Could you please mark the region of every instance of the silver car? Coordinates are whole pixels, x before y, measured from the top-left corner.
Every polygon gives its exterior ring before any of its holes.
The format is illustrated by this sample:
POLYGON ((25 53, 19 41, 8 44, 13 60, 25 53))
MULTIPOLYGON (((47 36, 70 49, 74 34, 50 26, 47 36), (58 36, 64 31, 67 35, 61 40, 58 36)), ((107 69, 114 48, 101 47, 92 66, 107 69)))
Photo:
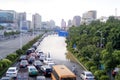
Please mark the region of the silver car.
POLYGON ((36 80, 46 80, 45 76, 37 76, 36 80))

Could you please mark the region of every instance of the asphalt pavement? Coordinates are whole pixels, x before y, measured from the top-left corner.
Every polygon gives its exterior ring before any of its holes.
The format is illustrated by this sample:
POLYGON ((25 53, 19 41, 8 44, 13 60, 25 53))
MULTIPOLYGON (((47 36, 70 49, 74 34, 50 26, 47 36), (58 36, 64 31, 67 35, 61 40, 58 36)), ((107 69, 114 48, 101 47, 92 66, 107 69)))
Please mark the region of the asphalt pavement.
POLYGON ((34 35, 25 34, 23 35, 20 37, 20 36, 15 38, 7 39, 9 40, 4 40, 0 41, 0 58, 5 58, 6 56, 7 55, 13 53, 18 49, 19 49, 21 45, 23 46, 24 45, 34 38, 36 35, 32 36, 34 35))

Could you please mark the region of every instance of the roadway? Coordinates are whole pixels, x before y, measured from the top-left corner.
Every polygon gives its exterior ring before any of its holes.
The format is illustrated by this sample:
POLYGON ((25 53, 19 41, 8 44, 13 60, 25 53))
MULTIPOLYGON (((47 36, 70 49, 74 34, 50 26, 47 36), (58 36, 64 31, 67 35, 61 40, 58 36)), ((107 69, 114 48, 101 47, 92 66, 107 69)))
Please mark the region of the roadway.
POLYGON ((26 34, 22 35, 20 38, 20 36, 15 38, 7 39, 9 40, 4 40, 0 41, 0 59, 3 58, 7 57, 5 56, 7 55, 14 52, 18 49, 19 49, 21 45, 24 45, 34 38, 36 35, 33 36, 32 34, 32 36, 28 34, 26 34))
MULTIPOLYGON (((71 71, 74 64, 75 65, 77 69, 78 73, 77 71, 77 80, 81 80, 80 75, 80 73, 85 69, 80 65, 74 60, 73 60, 69 57, 67 56, 70 56, 67 52, 65 40, 65 37, 60 37, 57 35, 50 35, 46 37, 42 40, 42 41, 38 47, 38 49, 41 49, 44 53, 48 53, 48 51, 56 64, 63 64, 67 66, 71 71)), ((1 55, 3 56, 2 52, 3 53, 4 52, 7 54, 3 55, 5 56, 10 53, 15 51, 15 50, 20 48, 20 38, 15 38, 17 39, 14 39, 7 41, 0 42, 0 50, 4 49, 3 52, 1 50, 0 55, 1 55), (4 46, 5 45, 7 46, 4 46)), ((22 39, 24 42, 22 43, 26 44, 29 40, 33 39, 33 36, 24 35, 22 39)), ((29 77, 29 80, 34 80, 37 78, 35 77, 29 77)), ((15 65, 19 67, 19 63, 18 63, 15 65)), ((49 78, 47 78, 47 80, 52 80, 49 78)))
POLYGON ((67 44, 65 42, 66 38, 65 40, 65 37, 60 37, 57 35, 50 35, 46 37, 45 37, 38 48, 39 49, 40 49, 45 53, 50 53, 52 58, 53 58, 53 59, 56 65, 57 64, 62 64, 66 65, 72 72, 72 68, 74 64, 75 65, 77 69, 77 80, 81 80, 80 75, 80 73, 84 70, 85 70, 81 65, 77 63, 78 62, 74 60, 76 59, 71 59, 74 57, 70 55, 67 50, 66 46, 67 44))

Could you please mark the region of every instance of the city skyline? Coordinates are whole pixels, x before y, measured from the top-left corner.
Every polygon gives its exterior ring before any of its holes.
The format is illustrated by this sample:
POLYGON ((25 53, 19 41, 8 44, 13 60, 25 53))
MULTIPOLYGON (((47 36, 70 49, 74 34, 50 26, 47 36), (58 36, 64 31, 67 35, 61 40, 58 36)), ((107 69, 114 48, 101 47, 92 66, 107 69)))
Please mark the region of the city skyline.
POLYGON ((0 9, 7 10, 14 10, 18 12, 26 12, 28 14, 28 18, 29 20, 31 15, 35 13, 39 13, 42 17, 42 21, 48 21, 52 19, 53 20, 57 23, 55 24, 61 26, 61 21, 63 18, 66 22, 70 19, 72 20, 74 16, 78 15, 82 17, 82 14, 90 10, 96 10, 97 12, 97 18, 99 18, 101 16, 107 16, 107 17, 111 15, 115 15, 115 8, 117 8, 117 14, 119 17, 120 13, 119 11, 120 7, 119 5, 120 1, 118 0, 102 0, 98 1, 94 0, 83 0, 85 1, 81 0, 13 0, 15 1, 7 0, 0 0, 0 9))

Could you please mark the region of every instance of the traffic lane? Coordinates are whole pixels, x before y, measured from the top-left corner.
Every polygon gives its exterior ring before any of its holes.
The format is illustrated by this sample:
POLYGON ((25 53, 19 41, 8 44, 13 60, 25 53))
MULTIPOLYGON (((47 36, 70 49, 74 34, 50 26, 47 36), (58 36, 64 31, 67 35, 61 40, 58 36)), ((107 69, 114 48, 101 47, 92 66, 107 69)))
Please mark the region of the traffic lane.
MULTIPOLYGON (((27 68, 20 68, 19 62, 20 63, 19 61, 17 62, 13 65, 11 65, 17 67, 19 71, 18 72, 19 75, 18 74, 18 78, 20 76, 24 76, 23 77, 26 76, 27 73, 28 80, 36 80, 36 77, 39 76, 41 76, 40 72, 37 76, 30 76, 29 77, 28 70, 27 68), (24 74, 25 74, 26 75, 24 75, 24 74)), ((46 80, 53 80, 49 77, 46 77, 46 80)), ((6 74, 2 75, 5 76, 5 75, 6 74)), ((31 65, 32 65, 32 64, 31 63, 31 65)))
MULTIPOLYGON (((7 41, 3 41, 1 42, 0 40, 0 56, 3 58, 7 56, 5 55, 7 55, 14 52, 18 49, 20 48, 20 37, 7 41)), ((34 38, 34 36, 22 36, 22 40, 21 38, 22 42, 22 45, 24 45, 34 38)))
POLYGON ((84 70, 83 67, 81 67, 78 63, 74 62, 69 61, 71 60, 65 60, 67 61, 63 60, 53 59, 55 63, 55 64, 60 65, 66 65, 72 72, 72 68, 75 64, 75 66, 77 70, 77 75, 76 73, 77 79, 78 80, 82 80, 80 77, 81 72, 84 70))

